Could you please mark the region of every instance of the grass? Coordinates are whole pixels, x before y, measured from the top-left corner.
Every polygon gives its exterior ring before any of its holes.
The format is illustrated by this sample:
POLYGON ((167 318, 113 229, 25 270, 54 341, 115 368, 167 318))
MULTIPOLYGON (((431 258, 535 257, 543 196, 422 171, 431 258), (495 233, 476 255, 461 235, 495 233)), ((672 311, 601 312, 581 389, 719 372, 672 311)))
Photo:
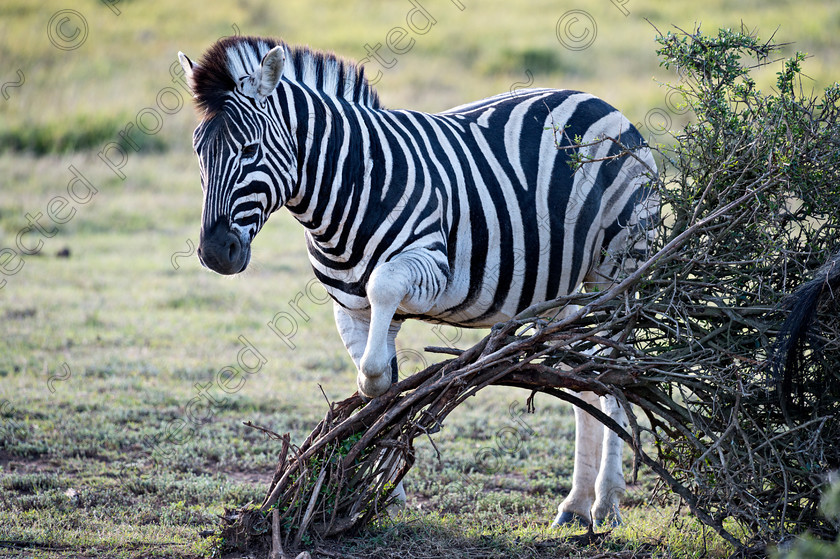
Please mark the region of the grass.
MULTIPOLYGON (((119 16, 101 2, 89 0, 73 5, 89 26, 87 40, 76 50, 55 49, 45 33, 49 19, 67 4, 50 0, 37 5, 17 0, 0 5, 0 83, 24 81, 0 100, 0 248, 17 249, 16 236, 38 212, 45 226, 51 201, 60 196, 70 199, 71 166, 98 190, 86 203, 70 202, 73 217, 48 237, 32 231, 20 237, 29 247, 44 242, 37 254, 20 256, 23 264, 0 291, 0 557, 204 557, 215 543, 199 534, 214 527, 223 509, 261 498, 278 448, 241 424, 248 420, 301 440, 326 411, 319 384, 332 400, 355 390, 353 370, 307 262, 301 228, 284 212, 277 213, 253 244, 253 264, 242 277, 222 278, 203 270, 194 256, 201 206, 197 167, 189 145, 194 118, 187 105, 163 117, 159 133, 133 132, 140 148, 131 150, 119 136, 172 83, 170 68, 179 49, 196 58, 214 38, 235 32, 277 35, 358 59, 365 56, 364 45, 385 42, 390 28, 405 25, 409 2, 243 2, 223 7, 195 2, 119 2, 119 16), (242 335, 266 360, 224 404, 210 408, 202 399, 197 412, 206 419, 176 442, 153 443, 186 418, 188 405, 226 366, 238 366, 242 335), (112 142, 122 142, 126 157, 119 176, 96 155, 112 142), (286 338, 274 334, 268 322, 276 323, 286 338)), ((515 401, 520 410, 527 393, 489 388, 456 412, 435 439, 441 461, 428 441, 418 441, 418 461, 407 480, 409 511, 359 537, 331 543, 334 553, 353 556, 584 557, 623 552, 662 557, 726 556, 722 542, 652 491, 655 479, 645 471, 625 499, 626 523, 597 546, 575 546, 545 527, 568 489, 572 466, 573 418, 569 408, 543 396, 523 429, 507 411, 515 401), (502 436, 510 427, 522 437, 515 442, 502 436)), ((649 108, 665 106, 664 92, 651 78, 668 78, 658 69, 648 17, 658 28, 747 24, 790 41, 816 56, 805 64, 817 88, 830 82, 838 65, 837 13, 830 0, 797 5, 741 2, 735 9, 720 1, 687 11, 684 4, 632 0, 626 16, 609 1, 586 7, 598 24, 597 40, 585 51, 564 50, 557 41, 555 23, 567 7, 545 0, 519 5, 497 0, 464 3, 464 12, 447 0, 422 2, 437 21, 382 77, 378 88, 386 105, 435 111, 521 85, 553 86, 590 90, 620 107, 634 121, 643 121, 649 108)), ((433 357, 421 353, 425 345, 471 345, 482 333, 410 323, 400 336, 404 375, 433 357)))

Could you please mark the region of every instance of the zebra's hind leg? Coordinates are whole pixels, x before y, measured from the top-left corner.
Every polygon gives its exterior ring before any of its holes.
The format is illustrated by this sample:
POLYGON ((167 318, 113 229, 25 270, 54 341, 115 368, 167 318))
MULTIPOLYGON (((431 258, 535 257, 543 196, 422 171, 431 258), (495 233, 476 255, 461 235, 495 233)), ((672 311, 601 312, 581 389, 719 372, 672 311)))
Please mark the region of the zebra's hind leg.
MULTIPOLYGON (((589 525, 591 509, 595 499, 595 485, 601 461, 601 457, 604 426, 584 410, 574 407, 576 431, 575 440, 575 450, 572 488, 569 494, 559 506, 557 515, 552 523, 552 527, 568 524, 576 524, 589 525)), ((590 392, 584 392, 576 395, 590 405, 598 406, 599 398, 597 394, 590 392)))
MULTIPOLYGON (((619 510, 619 502, 626 489, 622 468, 622 453, 624 444, 620 437, 610 429, 604 427, 603 445, 599 471, 595 484, 595 501, 591 511, 597 526, 606 523, 616 526, 622 522, 619 510)), ((623 428, 627 429, 628 423, 625 412, 614 396, 603 396, 601 400, 601 410, 623 428)))
MULTIPOLYGON (((558 512, 551 527, 569 524, 589 525, 592 520, 598 525, 608 523, 614 526, 620 524, 619 502, 625 491, 625 482, 623 477, 622 464, 623 441, 611 430, 605 427, 587 412, 575 407, 576 431, 574 468, 572 489, 567 497, 558 508, 558 512)), ((601 410, 623 427, 627 424, 626 414, 613 396, 599 397, 589 391, 577 395, 585 402, 594 406, 600 405, 601 410)))

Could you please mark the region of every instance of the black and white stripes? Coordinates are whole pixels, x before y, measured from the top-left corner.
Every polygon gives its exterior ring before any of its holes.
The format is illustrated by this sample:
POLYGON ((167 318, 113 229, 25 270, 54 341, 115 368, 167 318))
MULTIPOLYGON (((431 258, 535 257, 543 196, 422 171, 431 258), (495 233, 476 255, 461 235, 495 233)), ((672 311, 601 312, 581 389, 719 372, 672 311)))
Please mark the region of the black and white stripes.
MULTIPOLYGON (((608 271, 603 265, 606 252, 623 253, 631 231, 649 212, 645 175, 655 168, 646 148, 629 156, 586 165, 575 174, 568 162, 574 150, 556 149, 578 140, 584 145, 604 136, 620 139, 622 144, 633 149, 643 143, 640 135, 617 110, 591 95, 573 91, 538 89, 504 94, 436 114, 380 109, 376 93, 366 84, 362 70, 335 57, 263 39, 229 38, 213 46, 192 73, 192 83, 203 119, 194 136, 206 189, 204 227, 210 229, 217 220, 229 220, 232 228, 246 231, 250 241, 272 211, 284 204, 306 228, 313 270, 339 304, 351 309, 367 308, 366 283, 375 266, 410 248, 421 246, 439 254, 440 279, 429 277, 419 287, 438 294, 434 307, 417 317, 462 325, 485 326, 511 316, 531 304, 574 291, 584 280, 603 281, 596 272, 617 273, 615 261, 608 271), (248 95, 248 84, 267 52, 279 44, 287 60, 276 92, 261 100, 248 95)), ((619 155, 620 146, 608 141, 592 146, 586 155, 597 158, 619 155)), ((399 309, 397 317, 414 316, 399 309)))

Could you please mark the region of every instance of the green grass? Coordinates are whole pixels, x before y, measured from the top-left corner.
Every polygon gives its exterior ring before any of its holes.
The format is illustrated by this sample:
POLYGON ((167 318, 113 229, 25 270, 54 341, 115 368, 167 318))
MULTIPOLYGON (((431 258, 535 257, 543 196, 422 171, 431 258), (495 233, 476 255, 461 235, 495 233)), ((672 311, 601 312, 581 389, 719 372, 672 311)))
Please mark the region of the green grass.
MULTIPOLYGON (((5 149, 12 151, 24 151, 39 155, 96 149, 101 148, 113 139, 114 131, 120 129, 130 119, 124 115, 107 115, 103 114, 89 115, 76 114, 68 118, 57 119, 47 123, 29 120, 12 124, 0 132, 0 144, 5 149)), ((167 147, 162 138, 156 135, 141 135, 137 138, 137 145, 139 149, 150 151, 162 151, 167 147)))
MULTIPOLYGON (((0 99, 0 248, 16 248, 16 234, 29 224, 25 214, 46 214, 52 200, 67 193, 71 165, 98 189, 89 202, 67 206, 77 213, 47 238, 31 232, 22 238, 30 247, 43 240, 39 254, 22 256, 23 266, 0 291, 0 531, 1 556, 130 557, 201 557, 210 554, 213 542, 199 533, 214 528, 223 509, 262 498, 278 447, 241 423, 250 420, 301 440, 327 410, 319 384, 331 400, 343 398, 355 389, 355 374, 333 324, 331 307, 312 281, 300 227, 284 211, 277 214, 254 242, 252 267, 240 277, 222 278, 201 268, 190 247, 197 241, 201 203, 197 166, 189 142, 195 119, 188 105, 163 118, 159 133, 146 135, 136 129, 138 116, 164 87, 175 87, 168 71, 179 49, 196 58, 215 38, 234 32, 274 35, 358 59, 365 55, 364 45, 384 42, 389 30, 405 23, 409 2, 245 2, 207 7, 198 2, 119 2, 119 17, 97 0, 73 5, 88 22, 88 39, 76 51, 53 48, 45 32, 51 16, 68 4, 51 0, 37 5, 17 0, 0 5, 0 83, 16 82, 19 68, 26 79, 0 99), (236 365, 242 335, 261 352, 267 362, 218 408, 184 441, 155 447, 151 441, 186 416, 189 401, 226 366, 236 365), (121 179, 96 155, 132 123, 140 151, 127 149, 121 179), (279 313, 294 313, 293 300, 304 315, 287 345, 267 325, 279 313)), ((655 479, 645 471, 624 500, 627 522, 597 546, 575 546, 545 527, 569 487, 572 464, 573 418, 569 407, 539 396, 536 415, 523 416, 534 432, 490 465, 476 458, 499 448, 497 433, 513 424, 506 410, 528 394, 495 388, 484 391, 455 412, 435 439, 441 461, 427 440, 418 440, 418 463, 407 478, 408 512, 360 537, 331 543, 337 554, 361 556, 589 556, 624 551, 661 557, 726 556, 722 542, 670 504, 650 496, 655 479)), ((748 24, 768 36, 780 25, 777 37, 815 55, 804 66, 818 88, 836 79, 839 15, 829 0, 802 4, 741 2, 735 9, 720 1, 704 5, 631 0, 627 17, 608 1, 585 6, 599 25, 596 42, 583 52, 561 48, 554 27, 561 13, 580 6, 553 2, 466 1, 463 13, 447 0, 421 2, 438 22, 383 75, 378 87, 385 105, 435 111, 528 83, 530 71, 534 86, 570 87, 594 92, 621 108, 635 123, 652 107, 665 107, 664 92, 651 78, 670 79, 657 65, 649 20, 660 28, 748 24)), ((482 333, 410 323, 404 327, 399 348, 421 353, 425 345, 471 345, 482 333)), ((416 358, 404 364, 404 373, 422 364, 416 358)))

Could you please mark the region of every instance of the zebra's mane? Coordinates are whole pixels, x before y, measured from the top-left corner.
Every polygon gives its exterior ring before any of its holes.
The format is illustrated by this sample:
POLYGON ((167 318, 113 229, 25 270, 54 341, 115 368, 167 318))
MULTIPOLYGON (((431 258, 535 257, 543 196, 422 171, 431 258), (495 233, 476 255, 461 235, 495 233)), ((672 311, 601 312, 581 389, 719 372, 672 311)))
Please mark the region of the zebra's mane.
POLYGON ((313 50, 305 46, 291 47, 282 41, 270 38, 244 37, 237 36, 220 39, 205 52, 193 74, 192 86, 198 110, 206 118, 210 118, 220 111, 229 92, 234 91, 239 78, 251 74, 259 65, 264 55, 273 47, 281 45, 287 54, 283 72, 283 78, 302 84, 325 95, 376 108, 380 106, 376 90, 367 82, 363 67, 342 59, 332 53, 313 50))

